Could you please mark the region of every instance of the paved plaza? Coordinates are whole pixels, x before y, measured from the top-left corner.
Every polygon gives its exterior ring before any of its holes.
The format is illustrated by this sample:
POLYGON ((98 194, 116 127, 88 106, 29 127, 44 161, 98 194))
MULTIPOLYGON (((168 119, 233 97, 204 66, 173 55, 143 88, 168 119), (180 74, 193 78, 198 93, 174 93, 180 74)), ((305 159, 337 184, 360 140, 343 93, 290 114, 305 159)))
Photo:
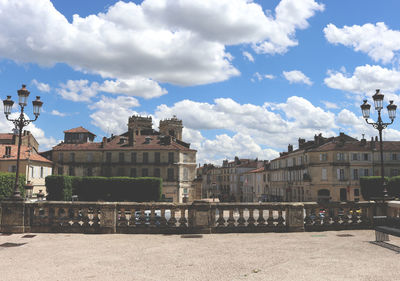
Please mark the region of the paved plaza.
POLYGON ((108 280, 157 280, 318 280, 400 280, 400 239, 392 236, 389 244, 376 245, 370 242, 374 240, 374 232, 370 230, 352 231, 307 232, 299 233, 236 234, 213 234, 200 236, 192 235, 128 235, 36 234, 30 238, 23 238, 24 234, 0 235, 0 281, 14 280, 108 280))

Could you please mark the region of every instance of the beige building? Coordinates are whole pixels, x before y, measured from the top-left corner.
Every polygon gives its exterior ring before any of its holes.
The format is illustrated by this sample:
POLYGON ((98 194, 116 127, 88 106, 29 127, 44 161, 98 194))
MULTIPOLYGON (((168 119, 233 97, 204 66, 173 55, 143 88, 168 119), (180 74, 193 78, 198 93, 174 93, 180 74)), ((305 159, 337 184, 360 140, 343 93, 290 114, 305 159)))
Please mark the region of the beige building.
MULTIPOLYGON (((38 143, 29 131, 23 131, 20 154, 19 172, 21 175, 25 175, 27 183, 29 181, 33 186, 33 195, 36 195, 41 190, 46 191, 45 184, 45 177, 52 174, 52 162, 44 157, 38 154, 38 143)), ((0 172, 10 172, 15 173, 17 164, 18 138, 19 136, 7 133, 2 133, 0 136, 0 172)))
MULTIPOLYGON (((272 160, 268 172, 268 201, 358 201, 362 199, 359 182, 361 176, 380 176, 380 160, 379 143, 377 139, 366 140, 362 137, 361 141, 341 133, 336 137, 326 138, 316 134, 313 141, 307 142, 303 139, 299 139, 299 148, 293 151, 293 146, 288 145, 288 152, 281 153, 279 158, 272 160)), ((394 176, 400 174, 400 142, 394 141, 383 141, 385 176, 394 176)))
POLYGON ((175 117, 160 121, 160 132, 152 128, 152 117, 131 116, 128 121, 128 131, 120 135, 113 135, 109 138, 104 137, 101 142, 94 142, 95 135, 84 128, 80 127, 65 131, 65 140, 44 154, 55 162, 54 174, 81 176, 102 176, 159 177, 163 179, 162 195, 164 200, 176 202, 189 202, 191 193, 195 195, 193 181, 196 176, 196 150, 190 149, 190 144, 182 141, 182 121, 175 117))

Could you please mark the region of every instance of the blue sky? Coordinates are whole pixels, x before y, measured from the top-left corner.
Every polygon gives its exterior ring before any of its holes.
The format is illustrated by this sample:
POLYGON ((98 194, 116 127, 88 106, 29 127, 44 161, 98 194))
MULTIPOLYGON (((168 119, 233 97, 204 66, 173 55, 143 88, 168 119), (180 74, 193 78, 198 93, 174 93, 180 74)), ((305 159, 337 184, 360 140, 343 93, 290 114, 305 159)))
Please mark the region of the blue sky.
MULTIPOLYGON (((175 115, 183 120, 185 140, 198 150, 199 163, 220 161, 234 156, 270 159, 287 148, 288 143, 296 145, 299 137, 310 139, 317 133, 330 136, 342 131, 359 139, 363 133, 368 139, 377 133, 362 122, 359 106, 364 98, 370 98, 377 88, 381 89, 387 100, 392 99, 399 105, 400 74, 399 65, 400 36, 399 1, 376 1, 370 0, 336 1, 293 0, 249 1, 242 0, 198 1, 151 0, 127 2, 92 0, 84 1, 72 0, 0 1, 0 92, 2 99, 11 94, 16 101, 16 91, 24 82, 31 92, 31 100, 39 94, 44 102, 43 112, 38 121, 29 127, 39 140, 41 150, 49 149, 63 138, 63 131, 82 125, 100 137, 125 131, 128 117, 133 114, 151 115, 156 126, 159 120, 175 115)), ((384 134, 385 139, 398 140, 400 136, 399 127, 396 121, 384 134)), ((0 122, 0 131, 9 132, 12 126, 3 116, 0 122)), ((32 110, 30 105, 27 110, 29 115, 32 110)))

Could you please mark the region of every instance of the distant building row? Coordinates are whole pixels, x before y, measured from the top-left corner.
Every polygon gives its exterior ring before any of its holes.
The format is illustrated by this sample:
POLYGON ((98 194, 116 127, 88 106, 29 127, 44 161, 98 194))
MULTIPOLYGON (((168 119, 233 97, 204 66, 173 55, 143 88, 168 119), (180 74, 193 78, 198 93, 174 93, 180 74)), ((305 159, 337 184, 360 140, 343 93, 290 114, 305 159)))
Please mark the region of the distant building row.
MULTIPOLYGON (((288 151, 280 153, 280 157, 272 160, 263 162, 254 160, 236 159, 232 162, 224 162, 220 168, 212 165, 204 165, 198 172, 202 178, 203 197, 217 197, 223 200, 243 201, 247 202, 262 201, 358 201, 363 199, 360 190, 359 179, 363 176, 380 176, 380 159, 379 144, 376 138, 368 141, 363 137, 360 141, 341 132, 339 136, 326 138, 320 134, 315 136, 310 142, 300 138, 297 149, 293 149, 292 145, 288 145, 288 151), (243 167, 244 162, 247 167, 243 167)), ((385 176, 395 176, 400 175, 400 142, 396 141, 383 141, 385 176)))

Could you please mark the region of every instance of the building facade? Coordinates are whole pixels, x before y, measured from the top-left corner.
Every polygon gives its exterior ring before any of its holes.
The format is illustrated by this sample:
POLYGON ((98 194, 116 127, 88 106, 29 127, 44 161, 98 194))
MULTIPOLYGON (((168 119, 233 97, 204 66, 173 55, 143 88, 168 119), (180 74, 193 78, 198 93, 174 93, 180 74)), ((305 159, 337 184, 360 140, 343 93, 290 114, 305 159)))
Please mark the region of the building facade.
MULTIPOLYGON (((25 175, 26 179, 25 185, 28 182, 33 185, 33 195, 37 195, 41 189, 44 193, 46 191, 45 184, 45 177, 52 174, 52 170, 53 162, 38 154, 38 149, 39 145, 33 135, 28 131, 24 131, 21 137, 21 144, 19 168, 19 172, 21 175, 25 175)), ((6 133, 0 133, 0 172, 10 172, 15 173, 17 165, 18 135, 6 133)))
MULTIPOLYGON (((380 152, 377 138, 367 141, 364 137, 359 141, 341 132, 339 136, 328 138, 316 135, 313 141, 307 141, 300 139, 298 149, 294 150, 290 144, 287 152, 281 153, 280 157, 271 161, 268 172, 268 200, 273 201, 277 199, 284 201, 358 201, 363 200, 360 189, 359 179, 363 176, 380 176, 380 152)), ((383 141, 385 176, 394 176, 400 174, 400 142, 394 141, 383 141)))
POLYGON ((128 121, 128 131, 120 135, 113 135, 109 138, 104 137, 101 142, 94 142, 95 135, 84 128, 80 127, 65 131, 64 141, 59 144, 45 154, 55 162, 54 174, 78 176, 98 176, 159 177, 163 179, 162 196, 165 201, 178 202, 188 202, 191 194, 195 193, 192 189, 194 188, 193 181, 196 176, 196 150, 190 149, 190 144, 182 141, 182 121, 175 117, 160 121, 160 132, 152 129, 152 117, 131 116, 128 121))

